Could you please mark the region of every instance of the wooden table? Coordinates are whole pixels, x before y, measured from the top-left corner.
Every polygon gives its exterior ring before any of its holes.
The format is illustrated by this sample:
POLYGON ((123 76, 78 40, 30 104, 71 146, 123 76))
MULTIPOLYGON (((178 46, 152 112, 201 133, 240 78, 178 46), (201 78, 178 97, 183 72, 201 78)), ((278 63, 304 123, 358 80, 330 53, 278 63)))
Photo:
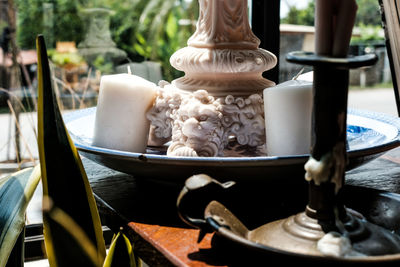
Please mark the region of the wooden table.
MULTIPOLYGON (((214 243, 219 238, 212 234, 207 234, 200 243, 197 243, 199 231, 184 224, 177 214, 176 199, 184 184, 176 184, 164 183, 134 177, 108 169, 89 160, 83 159, 84 164, 94 191, 109 207, 100 207, 99 209, 104 225, 113 220, 120 220, 121 224, 128 223, 130 233, 135 245, 136 253, 150 266, 233 266, 232 258, 239 258, 229 256, 229 250, 222 253, 214 243), (113 208, 115 213, 109 212, 108 208, 113 208)), ((289 205, 295 205, 299 208, 305 207, 307 200, 307 189, 306 184, 301 183, 297 185, 285 185, 279 184, 272 186, 267 184, 253 185, 240 184, 221 200, 250 229, 263 224, 272 219, 276 219, 291 215, 292 211, 289 205), (273 199, 280 195, 288 201, 271 206, 273 199), (247 219, 253 217, 252 221, 247 219)), ((396 193, 400 193, 400 147, 388 152, 376 159, 356 169, 349 171, 346 176, 346 185, 367 187, 396 193)), ((246 254, 238 256, 246 262, 246 254)))

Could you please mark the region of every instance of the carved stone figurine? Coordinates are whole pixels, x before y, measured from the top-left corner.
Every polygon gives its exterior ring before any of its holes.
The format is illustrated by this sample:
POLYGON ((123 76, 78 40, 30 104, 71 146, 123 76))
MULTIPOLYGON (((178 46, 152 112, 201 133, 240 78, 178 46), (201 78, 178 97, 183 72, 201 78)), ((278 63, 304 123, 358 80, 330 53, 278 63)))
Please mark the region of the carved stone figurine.
POLYGON ((87 27, 84 39, 78 46, 79 52, 85 59, 89 64, 93 64, 97 57, 100 55, 108 59, 115 64, 120 62, 127 58, 126 52, 120 49, 118 49, 114 41, 112 40, 109 25, 110 27, 110 16, 113 12, 111 10, 103 8, 90 8, 82 10, 81 16, 83 20, 85 20, 87 27))
POLYGON ((266 88, 276 84, 262 77, 263 72, 274 67, 277 61, 275 55, 259 47, 260 41, 252 32, 248 22, 247 7, 247 0, 199 0, 200 12, 196 31, 188 41, 188 46, 177 51, 171 56, 170 63, 177 69, 185 72, 185 76, 173 81, 170 85, 162 82, 154 107, 148 112, 147 117, 152 123, 150 144, 157 145, 163 144, 171 139, 172 142, 168 149, 167 154, 171 156, 222 156, 230 138, 234 136, 239 144, 256 147, 265 144, 265 129, 263 100, 261 93, 266 88))
POLYGON ((172 139, 172 143, 169 147, 167 153, 172 156, 206 156, 210 157, 215 156, 219 156, 225 145, 224 130, 221 120, 222 116, 221 109, 221 104, 211 96, 204 90, 199 90, 183 98, 179 109, 175 111, 172 117, 174 121, 172 130, 173 134, 172 139))

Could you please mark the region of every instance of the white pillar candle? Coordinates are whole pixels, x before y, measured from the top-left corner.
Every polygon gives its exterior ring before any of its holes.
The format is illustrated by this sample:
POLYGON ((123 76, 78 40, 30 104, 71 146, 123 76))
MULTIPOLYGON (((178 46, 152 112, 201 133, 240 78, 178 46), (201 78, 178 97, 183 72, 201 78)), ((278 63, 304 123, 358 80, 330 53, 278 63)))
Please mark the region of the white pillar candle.
POLYGON ((146 112, 152 107, 156 94, 156 85, 138 76, 127 74, 117 74, 115 75, 106 75, 101 77, 100 86, 94 130, 93 145, 106 148, 118 150, 144 153, 146 149, 148 138, 150 123, 146 116, 146 112))
POLYGON ((266 150, 268 156, 284 156, 306 154, 310 153, 311 127, 312 103, 312 82, 300 80, 291 80, 272 87, 268 88, 263 91, 264 95, 265 122, 266 136, 266 150))

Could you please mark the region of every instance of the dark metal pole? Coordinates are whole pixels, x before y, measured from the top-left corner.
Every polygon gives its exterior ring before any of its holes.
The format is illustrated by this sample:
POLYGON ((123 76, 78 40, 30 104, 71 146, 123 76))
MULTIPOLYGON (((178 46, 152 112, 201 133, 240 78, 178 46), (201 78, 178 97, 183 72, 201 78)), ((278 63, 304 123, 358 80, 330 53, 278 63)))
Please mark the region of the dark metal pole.
MULTIPOLYGON (((280 0, 252 0, 252 30, 255 35, 259 38, 261 42, 260 47, 269 51, 273 53, 279 59, 280 41, 280 0)), ((279 83, 279 61, 278 61, 277 65, 272 69, 268 71, 263 74, 264 77, 275 82, 275 83, 279 83)))
POLYGON ((307 175, 310 180, 309 187, 309 202, 307 206, 306 212, 308 216, 318 220, 324 226, 332 229, 324 229, 325 233, 336 229, 336 219, 344 219, 347 215, 344 209, 344 205, 340 202, 339 193, 340 189, 344 184, 345 169, 347 161, 346 143, 347 115, 347 106, 349 75, 349 69, 373 65, 377 60, 376 55, 368 55, 349 58, 338 58, 319 56, 312 53, 300 52, 293 52, 286 55, 289 62, 306 65, 310 65, 314 67, 313 89, 313 106, 311 155, 312 157, 306 165, 307 175))
MULTIPOLYGON (((347 162, 346 145, 346 126, 347 104, 349 73, 349 69, 337 69, 326 64, 325 66, 314 66, 314 87, 313 116, 312 139, 312 147, 311 154, 314 159, 321 161, 324 156, 331 155, 333 158, 334 165, 330 176, 339 175, 341 180, 340 184, 344 184, 344 176, 345 168, 339 169, 337 163, 343 161, 343 165, 347 162), (335 151, 338 147, 340 151, 335 151)), ((334 211, 336 207, 341 216, 344 213, 342 205, 338 205, 337 192, 335 192, 335 184, 331 182, 332 176, 329 179, 319 185, 315 185, 313 180, 309 183, 309 192, 308 215, 320 220, 329 222, 335 225, 335 216, 334 211), (313 214, 309 211, 314 211, 318 214, 313 214)))

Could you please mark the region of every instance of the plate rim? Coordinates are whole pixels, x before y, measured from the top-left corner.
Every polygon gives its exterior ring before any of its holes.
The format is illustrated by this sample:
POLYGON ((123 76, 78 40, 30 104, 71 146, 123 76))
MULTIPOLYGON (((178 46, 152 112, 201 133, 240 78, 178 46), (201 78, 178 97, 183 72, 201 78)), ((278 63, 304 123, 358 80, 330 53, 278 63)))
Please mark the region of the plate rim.
MULTIPOLYGON (((91 146, 82 143, 77 140, 76 136, 68 130, 68 124, 87 115, 92 115, 96 110, 95 106, 90 108, 80 109, 63 114, 63 118, 67 129, 76 147, 81 152, 131 161, 150 163, 161 163, 166 164, 170 162, 175 164, 184 165, 201 165, 205 164, 209 165, 222 164, 230 164, 247 163, 249 166, 262 164, 266 166, 270 165, 277 166, 303 161, 308 158, 310 154, 293 155, 283 156, 268 156, 246 157, 191 157, 171 156, 143 153, 131 152, 91 146)), ((387 151, 400 145, 400 118, 395 117, 388 114, 372 111, 358 109, 348 108, 348 114, 356 116, 364 117, 391 125, 397 129, 397 136, 392 140, 376 146, 352 150, 348 150, 348 157, 353 158, 373 155, 387 151)))

